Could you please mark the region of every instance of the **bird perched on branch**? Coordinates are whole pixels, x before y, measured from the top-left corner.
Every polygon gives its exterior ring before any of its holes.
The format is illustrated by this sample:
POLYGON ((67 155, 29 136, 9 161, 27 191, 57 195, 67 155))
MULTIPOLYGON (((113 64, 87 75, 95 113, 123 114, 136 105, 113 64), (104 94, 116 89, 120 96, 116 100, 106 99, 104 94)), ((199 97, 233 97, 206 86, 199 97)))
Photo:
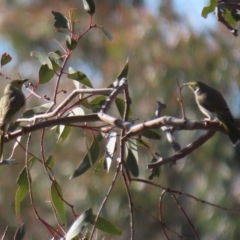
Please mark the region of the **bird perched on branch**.
POLYGON ((0 100, 0 161, 4 160, 3 159, 3 142, 5 133, 8 129, 10 125, 16 121, 23 113, 24 112, 26 103, 25 96, 22 91, 22 88, 23 84, 29 79, 24 79, 26 80, 14 80, 7 85, 4 90, 4 94, 0 100))
POLYGON ((195 81, 197 82, 190 82, 183 84, 183 86, 187 86, 194 92, 196 101, 201 112, 206 115, 209 119, 210 120, 214 120, 212 119, 216 118, 221 122, 229 137, 231 141, 234 146, 237 144, 240 139, 240 131, 236 126, 234 123, 233 117, 229 108, 226 102, 221 93, 217 90, 200 81, 195 81))

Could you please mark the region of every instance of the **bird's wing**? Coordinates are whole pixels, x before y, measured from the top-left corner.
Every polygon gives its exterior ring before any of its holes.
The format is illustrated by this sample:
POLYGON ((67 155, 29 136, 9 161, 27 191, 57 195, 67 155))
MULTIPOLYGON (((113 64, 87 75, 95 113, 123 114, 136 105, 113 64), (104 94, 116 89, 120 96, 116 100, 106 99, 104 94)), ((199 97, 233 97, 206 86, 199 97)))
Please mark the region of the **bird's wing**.
POLYGON ((5 95, 1 98, 0 105, 0 110, 1 126, 5 126, 8 122, 9 125, 11 123, 11 119, 15 113, 23 107, 25 103, 25 98, 21 91, 19 95, 19 92, 11 91, 11 92, 4 94, 5 95))
MULTIPOLYGON (((200 105, 207 109, 209 111, 215 113, 220 121, 222 120, 219 118, 225 118, 233 120, 233 117, 231 112, 227 104, 227 103, 221 94, 217 91, 215 91, 214 94, 203 94, 201 98, 198 99, 200 105)), ((213 90, 215 90, 214 88, 213 90)))

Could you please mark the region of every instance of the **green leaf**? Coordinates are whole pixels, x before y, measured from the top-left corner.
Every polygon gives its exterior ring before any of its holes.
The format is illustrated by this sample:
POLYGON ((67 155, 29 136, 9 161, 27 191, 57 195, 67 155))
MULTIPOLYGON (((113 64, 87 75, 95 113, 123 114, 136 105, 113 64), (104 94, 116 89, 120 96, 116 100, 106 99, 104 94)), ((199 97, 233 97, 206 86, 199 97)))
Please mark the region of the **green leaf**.
POLYGON ((128 74, 129 65, 129 61, 128 58, 124 66, 124 67, 121 72, 117 78, 109 87, 118 87, 119 83, 122 78, 127 78, 128 74))
POLYGON ((149 147, 150 146, 149 142, 144 141, 140 138, 141 139, 137 139, 137 145, 143 147, 149 147))
POLYGON ((96 215, 92 215, 91 224, 95 225, 97 229, 98 229, 106 233, 113 235, 118 236, 122 235, 122 233, 120 229, 118 228, 113 224, 109 221, 99 216, 96 222, 97 223, 95 223, 96 215))
POLYGON ((9 63, 12 59, 12 58, 9 54, 5 53, 4 53, 1 58, 1 67, 9 63))
POLYGON ((122 118, 123 118, 125 110, 125 101, 123 99, 117 98, 115 99, 115 103, 117 107, 118 111, 122 118))
POLYGON ((70 126, 60 125, 59 127, 59 131, 58 142, 61 143, 59 142, 63 143, 69 135, 71 131, 71 127, 70 126))
POLYGON ((105 103, 106 99, 106 97, 104 96, 100 96, 93 99, 93 100, 89 102, 89 104, 94 105, 101 105, 105 103))
POLYGON ((52 102, 50 103, 43 104, 37 107, 29 109, 25 112, 24 111, 23 118, 30 118, 37 114, 42 114, 46 112, 54 103, 52 102))
POLYGON ((81 214, 74 222, 67 233, 65 237, 65 240, 71 240, 81 232, 85 227, 91 221, 93 217, 92 208, 90 208, 81 214))
POLYGON ((52 69, 51 67, 49 68, 55 71, 56 71, 62 66, 63 60, 61 52, 57 50, 58 51, 52 52, 51 51, 48 55, 48 59, 49 58, 52 64, 52 69))
POLYGON ((231 12, 227 9, 225 9, 224 19, 225 17, 225 19, 230 25, 235 26, 236 26, 237 22, 232 16, 231 12))
POLYGON ((98 174, 100 171, 100 170, 104 168, 106 157, 106 155, 104 154, 99 161, 97 165, 94 170, 94 174, 98 174))
POLYGON ((25 166, 19 175, 18 180, 17 178, 17 183, 19 186, 15 196, 15 211, 18 218, 20 218, 20 206, 22 201, 25 197, 27 194, 29 190, 29 185, 27 175, 27 170, 25 166))
POLYGON ((210 2, 209 6, 204 7, 201 14, 203 16, 201 17, 207 18, 208 14, 215 11, 215 8, 217 4, 217 0, 210 0, 210 2))
POLYGON ((60 185, 55 181, 51 186, 51 200, 53 205, 55 209, 55 210, 59 216, 62 223, 63 224, 66 226, 66 218, 65 214, 64 203, 61 197, 62 197, 62 190, 60 185))
POLYGON ((108 173, 113 159, 113 155, 115 151, 116 147, 117 133, 115 132, 111 132, 109 136, 109 140, 106 147, 106 164, 105 166, 107 170, 108 173))
POLYGON ((55 159, 53 155, 50 155, 47 160, 46 162, 46 166, 50 168, 54 167, 55 161, 55 159))
POLYGON ((54 16, 55 22, 54 24, 55 28, 60 29, 70 29, 70 24, 68 18, 63 14, 59 12, 52 11, 52 13, 54 16))
POLYGON ((99 140, 97 140, 101 137, 102 139, 102 136, 99 136, 100 134, 96 138, 94 135, 94 139, 92 142, 90 147, 84 157, 82 161, 74 172, 70 178, 71 179, 79 176, 86 172, 98 159, 100 151, 99 140))
MULTIPOLYGON (((150 180, 151 180, 156 177, 159 177, 160 175, 160 167, 155 168, 151 169, 152 173, 151 174, 148 178, 150 180)), ((151 161, 151 163, 153 163, 157 161, 157 160, 154 156, 151 161)))
POLYGON ((53 68, 52 63, 48 56, 44 53, 39 52, 35 51, 31 51, 33 52, 30 52, 30 56, 36 58, 42 65, 46 65, 46 63, 51 70, 53 68))
POLYGON ((129 66, 129 59, 127 59, 127 60, 124 67, 121 72, 117 78, 119 81, 123 78, 127 78, 128 74, 129 66))
POLYGON ((147 130, 143 132, 142 135, 147 138, 150 139, 160 140, 161 138, 161 136, 156 132, 152 130, 147 130))
POLYGON ((22 223, 21 226, 18 227, 16 233, 15 231, 14 240, 23 240, 24 236, 25 236, 26 228, 24 223, 22 223))
MULTIPOLYGON (((124 100, 120 98, 116 98, 115 101, 115 103, 117 107, 118 111, 122 118, 124 117, 125 107, 125 102, 124 100)), ((129 113, 129 117, 131 117, 133 115, 131 107, 130 108, 129 113)))
POLYGON ((89 104, 89 108, 94 112, 99 112, 104 104, 105 104, 106 98, 105 96, 100 96, 93 99, 93 100, 88 103, 89 104))
POLYGON ((105 36, 106 36, 111 42, 113 38, 112 37, 112 36, 107 29, 103 26, 102 28, 101 26, 101 29, 105 36))
POLYGON ((69 71, 68 78, 79 81, 82 84, 87 86, 91 88, 93 87, 90 81, 87 76, 83 73, 79 71, 77 71, 75 72, 70 66, 69 71))
POLYGON ((137 140, 135 139, 128 139, 126 143, 127 148, 131 150, 137 162, 137 165, 139 161, 138 152, 137 140))
POLYGON ((39 80, 40 84, 44 84, 50 81, 53 77, 55 73, 54 72, 54 71, 49 68, 48 65, 44 64, 46 65, 42 65, 40 68, 39 73, 39 80))
POLYGON ((93 0, 83 0, 84 10, 89 14, 92 16, 95 12, 95 4, 93 0))
POLYGON ((71 51, 74 50, 77 46, 78 42, 74 39, 69 36, 66 36, 66 44, 67 48, 71 51))
POLYGON ((139 170, 137 160, 134 155, 130 149, 128 149, 128 153, 126 163, 129 170, 132 174, 134 177, 138 177, 139 173, 139 170))
POLYGON ((81 101, 81 106, 87 108, 87 109, 91 109, 93 107, 89 104, 88 99, 83 99, 85 100, 81 101))

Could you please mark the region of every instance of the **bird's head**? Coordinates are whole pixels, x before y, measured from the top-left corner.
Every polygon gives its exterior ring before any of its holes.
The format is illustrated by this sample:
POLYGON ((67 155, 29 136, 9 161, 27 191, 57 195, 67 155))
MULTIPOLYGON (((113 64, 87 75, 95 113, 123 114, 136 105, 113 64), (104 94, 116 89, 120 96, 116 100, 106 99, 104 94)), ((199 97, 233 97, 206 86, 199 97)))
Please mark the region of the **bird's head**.
POLYGON ((24 80, 20 79, 18 80, 13 80, 13 81, 9 83, 9 85, 16 88, 21 89, 23 85, 27 80, 28 82, 28 79, 22 79, 24 80))
POLYGON ((195 92, 199 89, 201 84, 199 83, 201 82, 195 81, 197 82, 192 82, 184 83, 183 86, 187 86, 194 92, 195 92))

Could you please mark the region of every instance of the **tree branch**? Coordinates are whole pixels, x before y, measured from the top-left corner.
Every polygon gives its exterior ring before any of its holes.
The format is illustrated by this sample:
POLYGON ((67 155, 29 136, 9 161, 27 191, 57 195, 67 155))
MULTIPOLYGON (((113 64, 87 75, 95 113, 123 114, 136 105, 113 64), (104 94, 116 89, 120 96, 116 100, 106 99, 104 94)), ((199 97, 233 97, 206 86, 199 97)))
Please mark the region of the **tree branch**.
POLYGON ((186 147, 172 156, 170 157, 165 158, 159 157, 157 162, 152 163, 148 165, 148 169, 150 169, 155 168, 167 163, 175 163, 176 161, 181 159, 188 155, 196 149, 198 148, 210 139, 216 132, 217 131, 212 130, 210 131, 209 131, 204 134, 195 141, 186 146, 186 147))

